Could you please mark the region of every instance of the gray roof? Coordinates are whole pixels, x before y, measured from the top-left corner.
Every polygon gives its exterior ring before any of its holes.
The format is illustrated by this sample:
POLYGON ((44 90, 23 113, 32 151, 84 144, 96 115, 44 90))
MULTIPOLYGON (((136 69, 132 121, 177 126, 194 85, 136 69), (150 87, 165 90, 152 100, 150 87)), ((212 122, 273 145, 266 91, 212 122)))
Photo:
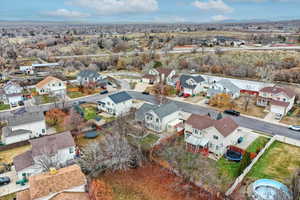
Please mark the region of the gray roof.
POLYGON ((197 83, 204 82, 205 80, 202 76, 198 75, 197 76, 185 75, 181 75, 180 78, 180 83, 182 87, 187 88, 193 89, 196 88, 196 85, 191 85, 187 83, 187 80, 192 79, 197 83))
POLYGON ((12 131, 13 130, 9 127, 3 127, 2 130, 2 134, 6 137, 14 136, 19 135, 28 134, 26 133, 31 133, 31 131, 30 130, 20 129, 12 131))
POLYGON ((25 113, 17 115, 15 115, 12 117, 8 118, 8 126, 15 126, 23 124, 26 124, 39 121, 43 121, 44 119, 44 114, 41 112, 25 112, 25 113))
POLYGON ((33 165, 34 165, 34 161, 32 157, 32 151, 25 151, 27 152, 18 155, 13 158, 13 162, 16 170, 17 172, 33 165))
POLYGON ((32 156, 34 157, 38 156, 42 154, 49 153, 56 153, 58 150, 71 147, 75 147, 75 143, 73 138, 70 132, 63 132, 63 133, 47 136, 42 137, 37 139, 31 140, 30 139, 30 143, 32 146, 32 156))
POLYGON ((234 93, 239 92, 240 90, 240 88, 238 87, 229 80, 227 79, 223 79, 217 82, 217 84, 219 84, 223 86, 223 87, 228 89, 234 93))
POLYGON ((93 70, 87 70, 89 69, 85 70, 84 70, 79 73, 78 76, 85 78, 89 78, 90 79, 94 78, 98 78, 102 76, 97 72, 93 70))
POLYGON ((107 96, 116 104, 132 99, 132 98, 128 93, 123 91, 124 92, 120 92, 107 96))
POLYGON ((156 108, 156 105, 145 103, 135 112, 135 120, 138 121, 143 121, 144 119, 145 113, 152 109, 156 108))
POLYGON ((157 116, 161 119, 179 110, 178 107, 175 102, 171 102, 161 105, 155 107, 157 108, 153 109, 154 114, 155 112, 157 116))

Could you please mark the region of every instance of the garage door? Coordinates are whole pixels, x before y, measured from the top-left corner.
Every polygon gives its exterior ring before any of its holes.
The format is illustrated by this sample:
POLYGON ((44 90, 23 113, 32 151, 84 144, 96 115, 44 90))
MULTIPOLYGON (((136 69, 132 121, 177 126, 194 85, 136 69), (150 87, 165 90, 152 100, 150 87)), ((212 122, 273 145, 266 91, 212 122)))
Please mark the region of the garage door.
POLYGON ((276 113, 284 115, 285 113, 285 107, 275 105, 271 105, 271 112, 275 113, 278 114, 276 113))

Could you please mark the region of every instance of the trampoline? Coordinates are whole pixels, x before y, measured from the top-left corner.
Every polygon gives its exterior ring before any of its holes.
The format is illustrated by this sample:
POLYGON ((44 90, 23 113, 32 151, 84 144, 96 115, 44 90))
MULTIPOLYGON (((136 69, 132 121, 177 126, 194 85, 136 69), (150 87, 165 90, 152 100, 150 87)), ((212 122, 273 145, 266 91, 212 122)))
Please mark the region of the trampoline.
POLYGON ((227 150, 227 151, 224 156, 226 156, 224 157, 230 161, 233 161, 237 162, 241 161, 243 156, 242 157, 242 153, 231 150, 227 150))
POLYGON ((97 137, 98 135, 97 131, 90 131, 86 132, 84 137, 89 139, 93 139, 97 137))

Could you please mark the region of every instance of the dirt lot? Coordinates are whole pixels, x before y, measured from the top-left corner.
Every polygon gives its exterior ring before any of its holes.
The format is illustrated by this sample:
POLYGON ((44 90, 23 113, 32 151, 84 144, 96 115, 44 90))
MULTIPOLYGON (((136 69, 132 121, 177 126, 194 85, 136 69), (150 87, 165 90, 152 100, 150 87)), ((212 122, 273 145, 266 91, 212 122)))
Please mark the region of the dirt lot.
POLYGON ((182 179, 176 176, 165 169, 163 169, 156 165, 148 163, 143 167, 136 169, 132 169, 126 172, 122 172, 108 173, 99 177, 103 181, 111 187, 113 191, 113 199, 116 200, 182 200, 186 199, 193 200, 204 200, 211 199, 218 200, 223 198, 211 197, 210 198, 209 194, 194 186, 186 184, 182 184, 182 179))

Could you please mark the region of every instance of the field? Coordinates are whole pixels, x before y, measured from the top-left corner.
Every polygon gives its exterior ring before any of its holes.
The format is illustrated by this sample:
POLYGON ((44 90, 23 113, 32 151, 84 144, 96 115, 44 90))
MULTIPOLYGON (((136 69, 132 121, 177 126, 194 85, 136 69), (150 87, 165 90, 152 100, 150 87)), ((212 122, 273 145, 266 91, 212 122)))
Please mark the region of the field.
POLYGON ((274 142, 270 147, 263 155, 260 159, 254 166, 246 178, 251 180, 251 181, 263 178, 268 178, 277 180, 288 185, 290 182, 292 176, 296 169, 300 168, 300 148, 298 147, 278 142, 274 142))
POLYGON ((10 105, 8 104, 0 104, 0 111, 5 110, 6 110, 10 109, 10 105))
POLYGON ((218 198, 210 198, 207 196, 208 194, 200 189, 188 184, 182 184, 182 179, 169 172, 168 170, 163 169, 156 165, 150 164, 149 163, 142 167, 122 172, 107 173, 107 174, 99 176, 99 178, 111 187, 113 191, 113 199, 116 200, 182 200, 186 199, 193 200, 202 200, 213 199, 218 200, 218 198), (190 195, 188 199, 188 195, 190 195))

